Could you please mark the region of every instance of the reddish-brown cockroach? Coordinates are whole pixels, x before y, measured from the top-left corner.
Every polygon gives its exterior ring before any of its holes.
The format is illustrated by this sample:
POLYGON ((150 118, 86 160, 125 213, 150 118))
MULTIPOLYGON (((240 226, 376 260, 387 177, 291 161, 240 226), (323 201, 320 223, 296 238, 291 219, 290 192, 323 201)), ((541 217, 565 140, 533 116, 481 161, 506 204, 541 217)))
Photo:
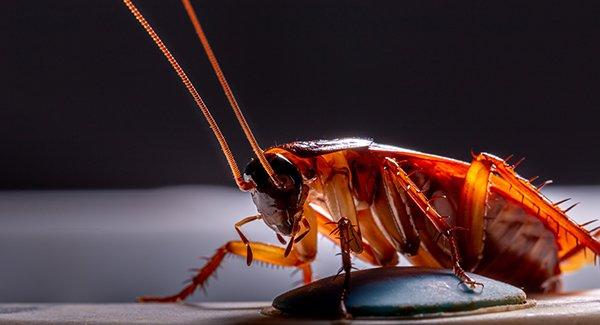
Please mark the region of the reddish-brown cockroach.
POLYGON ((478 286, 463 270, 468 270, 521 287, 528 291, 549 291, 557 289, 561 272, 576 269, 594 260, 600 252, 597 229, 589 230, 569 219, 566 214, 574 205, 563 210, 558 205, 564 202, 551 202, 539 192, 547 182, 535 187, 530 179, 521 178, 515 171, 516 165, 487 153, 474 154, 470 163, 359 139, 298 141, 261 150, 243 116, 204 34, 189 0, 182 1, 226 95, 256 155, 241 174, 224 138, 206 106, 182 69, 161 40, 130 0, 123 1, 160 49, 179 76, 204 115, 219 142, 240 190, 250 192, 258 211, 255 215, 243 219, 234 225, 241 240, 227 242, 217 250, 179 293, 164 297, 141 297, 144 302, 169 302, 183 300, 205 283, 227 254, 246 256, 248 266, 253 260, 301 270, 305 284, 312 281, 311 264, 317 253, 317 233, 323 234, 341 247, 343 266, 347 280, 350 273, 351 254, 373 265, 382 266, 397 265, 399 252, 416 266, 451 268, 462 283, 471 288, 478 286), (245 224, 261 219, 275 232, 278 239, 285 247, 249 241, 240 229, 245 224))

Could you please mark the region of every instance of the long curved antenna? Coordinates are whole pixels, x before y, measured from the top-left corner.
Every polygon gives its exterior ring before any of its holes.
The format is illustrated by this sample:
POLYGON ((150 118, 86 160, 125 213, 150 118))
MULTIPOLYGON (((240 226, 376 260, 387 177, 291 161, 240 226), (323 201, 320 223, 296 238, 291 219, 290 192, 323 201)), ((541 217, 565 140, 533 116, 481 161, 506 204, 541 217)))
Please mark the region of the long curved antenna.
POLYGON ((232 153, 225 139, 212 115, 204 102, 184 71, 157 34, 136 7, 131 0, 123 0, 123 1, 132 14, 145 30, 161 51, 173 68, 193 98, 198 107, 202 112, 221 147, 223 153, 228 163, 237 185, 243 191, 247 191, 255 185, 244 180, 236 163, 232 153))
POLYGON ((218 79, 225 94, 241 126, 243 131, 253 150, 256 156, 274 184, 279 186, 280 184, 273 169, 267 161, 262 150, 258 144, 245 118, 221 69, 216 57, 200 24, 194 9, 189 0, 182 0, 182 2, 202 45, 218 79))

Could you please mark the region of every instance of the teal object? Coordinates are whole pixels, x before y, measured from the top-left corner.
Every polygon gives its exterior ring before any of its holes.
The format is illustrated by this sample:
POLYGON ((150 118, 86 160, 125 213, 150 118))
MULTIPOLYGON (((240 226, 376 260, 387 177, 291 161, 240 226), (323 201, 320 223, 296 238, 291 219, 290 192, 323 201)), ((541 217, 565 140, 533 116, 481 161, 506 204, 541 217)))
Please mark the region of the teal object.
MULTIPOLYGON (((479 287, 472 291, 460 283, 451 270, 421 268, 417 267, 384 267, 353 272, 351 276, 350 289, 346 305, 349 313, 354 317, 402 317, 450 312, 472 311, 480 308, 496 306, 526 304, 526 295, 522 290, 513 286, 475 274, 468 273, 475 281, 483 283, 485 288, 479 287)), ((339 317, 339 301, 344 275, 336 277, 328 277, 280 295, 273 302, 273 307, 284 314, 303 317, 339 317)))

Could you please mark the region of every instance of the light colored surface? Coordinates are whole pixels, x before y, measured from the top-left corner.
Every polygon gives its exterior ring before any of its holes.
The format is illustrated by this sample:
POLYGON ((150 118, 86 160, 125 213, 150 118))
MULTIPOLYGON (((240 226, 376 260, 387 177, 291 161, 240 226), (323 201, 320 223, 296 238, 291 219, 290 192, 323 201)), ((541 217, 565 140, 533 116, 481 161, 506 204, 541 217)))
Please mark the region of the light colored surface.
MULTIPOLYGON (((142 324, 231 324, 254 323, 274 324, 285 323, 301 323, 306 321, 294 319, 284 319, 265 316, 259 311, 269 303, 233 303, 173 304, 59 304, 0 304, 0 324, 66 324, 70 323, 105 324, 115 323, 142 324)), ((600 291, 591 291, 577 295, 559 296, 548 296, 539 299, 537 305, 532 308, 505 312, 418 320, 353 320, 353 324, 415 323, 420 324, 513 324, 517 323, 536 324, 600 324, 600 291)), ((311 323, 331 323, 328 321, 310 320, 311 323)))
MULTIPOLYGON (((0 302, 133 302, 136 296, 144 294, 170 294, 181 287, 181 282, 190 275, 188 268, 201 266, 203 262, 196 257, 208 255, 225 242, 237 238, 233 225, 236 221, 255 212, 250 196, 232 188, 204 186, 186 186, 143 190, 35 191, 0 191, 0 302)), ((219 272, 219 279, 212 279, 206 295, 196 294, 193 299, 205 301, 270 301, 277 295, 294 287, 301 274, 290 277, 291 269, 276 270, 254 265, 249 268, 239 258, 227 258, 219 272)), ((578 223, 600 217, 600 187, 549 187, 547 192, 554 201, 568 197, 583 203, 569 212, 578 223)), ((315 270, 316 278, 335 274, 340 264, 339 252, 328 240, 321 240, 315 270)), ((590 266, 564 277, 566 290, 576 290, 600 287, 600 269, 590 266)), ((244 230, 250 239, 276 243, 275 234, 259 221, 245 226, 244 230)), ((357 261, 356 266, 363 269, 369 266, 357 261)))
MULTIPOLYGON (((190 277, 189 269, 203 265, 204 261, 197 257, 211 255, 216 248, 228 241, 239 239, 233 226, 236 221, 256 212, 249 195, 231 188, 208 186, 184 186, 157 189, 137 190, 44 191, 0 192, 0 302, 134 302, 136 296, 147 294, 169 294, 181 288, 184 280, 190 277)), ((206 293, 198 292, 191 299, 202 301, 268 301, 277 295, 294 287, 303 278, 301 274, 291 275, 292 269, 274 269, 255 264, 248 268, 241 258, 227 257, 218 272, 218 279, 211 278, 206 293)), ((321 240, 319 256, 314 268, 317 278, 333 275, 339 267, 340 258, 335 255, 338 251, 330 241, 321 240)), ((274 232, 259 221, 244 227, 244 231, 251 240, 277 243, 274 232)))

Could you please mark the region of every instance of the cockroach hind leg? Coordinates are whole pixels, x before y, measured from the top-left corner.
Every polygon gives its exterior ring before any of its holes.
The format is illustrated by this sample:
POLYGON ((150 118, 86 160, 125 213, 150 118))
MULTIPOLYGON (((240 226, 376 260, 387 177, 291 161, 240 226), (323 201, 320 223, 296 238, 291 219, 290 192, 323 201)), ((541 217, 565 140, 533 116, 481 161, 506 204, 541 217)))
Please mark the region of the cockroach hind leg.
POLYGON ((459 279, 457 286, 460 287, 467 292, 471 293, 480 294, 484 288, 484 284, 476 281, 471 278, 462 268, 458 262, 458 258, 455 258, 453 271, 455 276, 459 279), (481 289, 477 290, 478 287, 481 287, 481 289))

